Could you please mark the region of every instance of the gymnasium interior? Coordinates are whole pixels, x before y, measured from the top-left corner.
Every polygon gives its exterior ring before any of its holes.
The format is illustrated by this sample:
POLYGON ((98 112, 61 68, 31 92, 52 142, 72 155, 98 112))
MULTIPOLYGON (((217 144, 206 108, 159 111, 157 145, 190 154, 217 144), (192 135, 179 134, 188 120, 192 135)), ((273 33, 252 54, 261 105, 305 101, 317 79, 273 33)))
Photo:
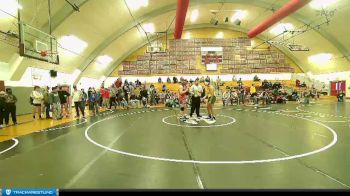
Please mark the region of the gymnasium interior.
POLYGON ((132 190, 136 189, 187 190, 349 190, 350 186, 350 42, 349 35, 350 1, 345 0, 0 0, 0 188, 52 188, 72 190, 132 190))

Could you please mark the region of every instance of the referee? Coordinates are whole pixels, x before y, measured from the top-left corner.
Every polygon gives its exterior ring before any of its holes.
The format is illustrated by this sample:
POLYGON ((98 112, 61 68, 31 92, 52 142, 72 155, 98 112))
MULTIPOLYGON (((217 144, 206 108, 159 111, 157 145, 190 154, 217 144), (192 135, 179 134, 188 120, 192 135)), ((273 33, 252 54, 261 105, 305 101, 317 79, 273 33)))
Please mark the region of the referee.
POLYGON ((199 81, 198 77, 195 81, 194 85, 191 86, 190 91, 192 100, 190 116, 191 118, 195 110, 196 112, 197 118, 201 118, 200 113, 199 115, 201 99, 201 94, 203 93, 203 89, 201 85, 200 86, 199 81))

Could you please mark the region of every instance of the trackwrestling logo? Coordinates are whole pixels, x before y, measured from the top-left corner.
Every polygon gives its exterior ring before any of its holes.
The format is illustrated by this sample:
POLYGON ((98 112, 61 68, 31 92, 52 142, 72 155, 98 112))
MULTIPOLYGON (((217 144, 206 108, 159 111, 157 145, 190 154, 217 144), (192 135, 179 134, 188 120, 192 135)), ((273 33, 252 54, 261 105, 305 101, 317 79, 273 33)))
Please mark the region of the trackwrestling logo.
POLYGON ((3 189, 1 190, 0 188, 0 196, 15 196, 19 195, 23 196, 28 195, 34 196, 32 195, 40 195, 53 196, 57 196, 58 194, 58 189, 3 189))

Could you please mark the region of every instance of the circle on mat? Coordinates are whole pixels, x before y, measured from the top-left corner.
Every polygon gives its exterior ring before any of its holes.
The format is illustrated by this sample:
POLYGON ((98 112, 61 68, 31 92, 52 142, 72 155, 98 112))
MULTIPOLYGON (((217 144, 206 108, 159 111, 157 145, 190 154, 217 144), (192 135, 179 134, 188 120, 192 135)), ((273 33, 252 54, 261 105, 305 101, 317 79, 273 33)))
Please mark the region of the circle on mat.
POLYGON ((320 122, 313 120, 301 117, 291 115, 283 114, 283 116, 305 120, 321 126, 327 129, 332 134, 333 138, 331 142, 325 146, 315 150, 308 152, 294 155, 290 155, 279 158, 264 159, 258 160, 250 160, 228 161, 222 161, 192 160, 185 160, 177 159, 162 157, 149 156, 140 154, 132 153, 127 152, 111 148, 107 146, 101 144, 92 139, 89 135, 89 133, 95 125, 114 118, 109 118, 100 120, 90 125, 85 131, 85 136, 88 141, 97 146, 111 152, 131 157, 144 159, 161 161, 168 162, 182 163, 203 164, 250 164, 267 163, 274 162, 291 160, 305 157, 317 154, 327 150, 336 144, 338 136, 334 130, 328 126, 320 122))
POLYGON ((162 120, 162 122, 168 125, 177 126, 177 127, 194 128, 206 128, 221 127, 230 125, 236 122, 236 119, 232 117, 223 115, 217 115, 217 119, 218 117, 226 119, 225 122, 218 124, 211 124, 202 118, 199 122, 195 120, 191 120, 196 122, 196 124, 186 123, 182 123, 184 122, 180 123, 182 124, 169 122, 169 119, 174 118, 177 122, 176 115, 172 115, 170 116, 164 117, 162 120), (199 123, 202 122, 204 123, 199 123))
POLYGON ((19 141, 17 139, 13 138, 12 141, 14 141, 14 144, 7 149, 4 150, 0 152, 0 155, 3 154, 8 151, 14 148, 18 145, 19 141))

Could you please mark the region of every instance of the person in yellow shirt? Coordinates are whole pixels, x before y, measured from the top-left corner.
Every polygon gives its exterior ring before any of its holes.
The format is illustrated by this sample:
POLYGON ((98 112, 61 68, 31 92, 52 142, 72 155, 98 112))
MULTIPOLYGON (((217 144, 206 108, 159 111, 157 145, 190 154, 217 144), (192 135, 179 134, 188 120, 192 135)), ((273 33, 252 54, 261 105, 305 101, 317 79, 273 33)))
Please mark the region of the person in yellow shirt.
POLYGON ((252 86, 250 88, 250 94, 254 104, 256 104, 256 96, 257 98, 256 88, 254 84, 252 84, 252 86))

